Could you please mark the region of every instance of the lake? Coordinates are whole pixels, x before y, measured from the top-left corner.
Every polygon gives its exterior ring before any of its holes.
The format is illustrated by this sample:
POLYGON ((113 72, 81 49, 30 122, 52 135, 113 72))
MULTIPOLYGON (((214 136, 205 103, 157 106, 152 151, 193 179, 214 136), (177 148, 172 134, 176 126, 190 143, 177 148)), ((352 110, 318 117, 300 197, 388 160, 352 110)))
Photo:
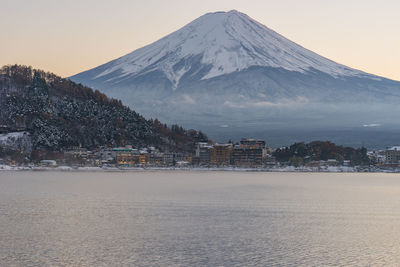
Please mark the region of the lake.
POLYGON ((399 265, 400 258, 400 174, 353 173, 281 173, 204 171, 70 172, 4 172, 0 173, 0 266, 324 266, 333 266, 399 265))

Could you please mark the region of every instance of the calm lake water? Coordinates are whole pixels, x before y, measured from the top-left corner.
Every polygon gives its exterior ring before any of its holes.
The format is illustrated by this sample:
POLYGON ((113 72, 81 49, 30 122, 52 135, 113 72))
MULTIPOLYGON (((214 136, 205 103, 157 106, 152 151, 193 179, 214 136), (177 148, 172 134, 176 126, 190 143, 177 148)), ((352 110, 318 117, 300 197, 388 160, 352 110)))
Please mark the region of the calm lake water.
POLYGON ((0 266, 328 266, 398 265, 400 261, 400 175, 392 174, 251 173, 239 172, 211 172, 167 171, 161 172, 93 173, 83 172, 0 172, 0 266))

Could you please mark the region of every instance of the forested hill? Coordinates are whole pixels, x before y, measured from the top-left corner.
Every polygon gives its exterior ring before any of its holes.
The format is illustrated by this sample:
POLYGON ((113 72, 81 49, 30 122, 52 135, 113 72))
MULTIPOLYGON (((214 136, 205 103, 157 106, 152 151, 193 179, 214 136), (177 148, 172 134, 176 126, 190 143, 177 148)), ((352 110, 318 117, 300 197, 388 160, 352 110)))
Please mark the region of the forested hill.
POLYGON ((189 151, 197 141, 203 141, 207 139, 205 135, 194 130, 185 130, 175 124, 170 128, 156 120, 147 120, 136 112, 125 106, 119 100, 111 99, 100 92, 60 77, 54 74, 34 69, 26 66, 13 65, 0 68, 0 125, 2 133, 21 131, 26 131, 30 137, 32 150, 61 150, 74 146, 81 146, 89 149, 101 146, 121 146, 129 144, 137 147, 154 146, 163 150, 178 151, 189 151))

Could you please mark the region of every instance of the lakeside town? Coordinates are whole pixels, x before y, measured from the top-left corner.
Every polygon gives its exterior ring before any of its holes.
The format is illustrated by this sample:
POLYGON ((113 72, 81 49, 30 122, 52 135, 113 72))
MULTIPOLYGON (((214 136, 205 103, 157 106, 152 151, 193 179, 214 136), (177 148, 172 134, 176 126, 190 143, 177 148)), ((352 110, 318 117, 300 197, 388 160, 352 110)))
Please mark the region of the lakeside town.
POLYGON ((63 151, 52 153, 51 157, 34 161, 17 162, 10 157, 0 157, 0 170, 11 170, 31 168, 42 169, 105 169, 118 169, 122 170, 142 168, 165 168, 236 169, 282 170, 293 171, 374 171, 397 171, 400 166, 400 146, 389 147, 385 150, 376 150, 368 151, 364 148, 356 150, 352 148, 344 148, 329 142, 313 142, 309 144, 297 143, 289 147, 275 149, 268 147, 264 140, 243 138, 240 142, 235 143, 231 142, 225 143, 200 142, 196 143, 193 152, 189 153, 161 151, 153 146, 140 148, 136 148, 130 145, 122 147, 100 147, 94 150, 89 150, 82 147, 72 147, 63 151), (300 150, 314 146, 312 156, 308 156, 300 150), (344 153, 337 153, 337 147, 344 153), (349 156, 348 149, 354 156, 349 156), (316 155, 315 151, 319 151, 320 155, 316 155))
POLYGON ((386 149, 369 151, 365 148, 356 148, 337 145, 329 141, 313 141, 309 143, 299 142, 286 147, 273 148, 263 140, 244 138, 238 142, 216 143, 208 138, 205 133, 191 129, 187 130, 176 124, 169 126, 155 118, 146 119, 139 114, 122 104, 121 100, 111 99, 102 93, 47 72, 20 65, 9 65, 1 68, 0 73, 0 149, 0 170, 29 169, 64 169, 119 170, 145 168, 233 169, 307 171, 399 171, 399 147, 394 146, 386 149))

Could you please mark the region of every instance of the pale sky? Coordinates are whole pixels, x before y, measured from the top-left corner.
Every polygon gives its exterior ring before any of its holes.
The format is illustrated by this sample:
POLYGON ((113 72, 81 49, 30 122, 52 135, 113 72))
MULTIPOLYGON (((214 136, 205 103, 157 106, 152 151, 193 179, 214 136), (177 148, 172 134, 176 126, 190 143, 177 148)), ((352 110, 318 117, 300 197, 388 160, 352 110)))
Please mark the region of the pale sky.
POLYGON ((0 65, 19 63, 52 72, 65 77, 75 74, 107 62, 153 42, 174 31, 207 12, 237 10, 246 14, 291 40, 319 54, 342 64, 374 74, 400 81, 400 1, 396 0, 273 0, 199 0, 94 0, 0 0, 0 65))

